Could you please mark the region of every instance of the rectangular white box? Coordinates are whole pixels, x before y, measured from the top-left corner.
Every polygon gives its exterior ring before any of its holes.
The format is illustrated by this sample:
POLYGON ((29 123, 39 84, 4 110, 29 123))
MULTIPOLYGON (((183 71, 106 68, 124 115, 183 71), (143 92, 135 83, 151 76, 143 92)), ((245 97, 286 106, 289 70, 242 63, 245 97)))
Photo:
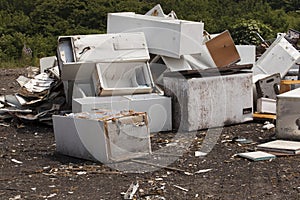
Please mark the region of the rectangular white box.
POLYGON ((253 70, 253 74, 254 76, 258 74, 266 74, 271 75, 276 73, 280 73, 281 78, 283 78, 289 70, 300 58, 300 52, 297 51, 284 37, 284 35, 278 37, 256 62, 256 63, 252 70, 253 70))
POLYGON ((171 98, 169 97, 163 96, 156 94, 143 94, 139 95, 133 95, 123 96, 129 99, 130 105, 130 109, 140 112, 147 112, 148 118, 148 123, 150 130, 151 133, 156 132, 164 131, 168 131, 172 130, 172 117, 171 98))
POLYGON ((300 88, 284 93, 277 96, 277 113, 276 118, 277 116, 276 123, 276 137, 280 139, 299 140, 300 140, 300 88))
POLYGON ((94 112, 98 110, 112 110, 116 111, 129 110, 133 110, 139 112, 146 112, 148 117, 148 125, 151 133, 163 131, 168 131, 172 130, 172 125, 171 102, 171 97, 162 96, 157 94, 141 94, 139 95, 118 96, 100 97, 89 97, 83 98, 73 99, 72 108, 72 113, 85 112, 94 112))
POLYGON ((96 69, 92 77, 93 82, 95 90, 96 96, 110 96, 123 95, 143 93, 152 93, 153 83, 152 77, 148 63, 142 62, 125 62, 123 63, 99 63, 96 65, 96 69))
POLYGON ((276 114, 276 100, 274 99, 266 98, 262 97, 257 100, 257 112, 261 113, 265 113, 276 114))
POLYGON ((149 50, 150 53, 169 57, 180 58, 181 54, 182 55, 201 53, 201 45, 203 41, 203 37, 204 23, 200 22, 196 22, 183 20, 173 19, 155 16, 142 15, 131 12, 126 12, 122 13, 108 13, 107 30, 108 33, 131 32, 144 32, 145 34, 149 50))
POLYGON ((150 135, 147 124, 146 113, 117 113, 113 114, 109 113, 104 113, 100 114, 94 113, 79 113, 72 116, 62 116, 54 115, 53 118, 54 131, 56 144, 56 150, 60 153, 71 156, 84 159, 98 161, 105 163, 130 159, 147 155, 151 153, 150 135))
POLYGON ((240 123, 252 120, 253 106, 252 74, 252 73, 247 72, 243 72, 228 75, 210 76, 201 77, 201 72, 198 77, 190 75, 186 77, 182 75, 168 76, 164 77, 164 82, 166 95, 172 97, 172 107, 173 128, 184 131, 192 131, 227 125, 240 123))
POLYGON ((106 97, 94 97, 76 98, 72 100, 72 112, 74 113, 87 112, 95 112, 101 110, 109 110, 118 111, 129 110, 129 100, 126 98, 122 96, 108 96, 106 97))

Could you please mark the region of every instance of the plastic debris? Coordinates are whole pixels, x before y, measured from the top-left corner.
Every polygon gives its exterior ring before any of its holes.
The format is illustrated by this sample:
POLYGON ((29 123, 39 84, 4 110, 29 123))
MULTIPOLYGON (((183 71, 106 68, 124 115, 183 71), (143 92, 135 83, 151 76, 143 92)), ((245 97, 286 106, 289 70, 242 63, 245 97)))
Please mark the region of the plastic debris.
POLYGON ((275 127, 276 126, 268 121, 266 122, 265 122, 263 127, 262 128, 266 130, 267 130, 271 129, 275 127))
POLYGON ((77 172, 77 175, 86 175, 88 173, 84 171, 79 171, 81 172, 77 172))
POLYGON ((17 200, 22 199, 21 195, 17 195, 11 198, 8 199, 10 200, 17 200))
POLYGON ((279 140, 276 140, 261 144, 260 144, 257 146, 257 150, 259 150, 271 153, 277 155, 277 153, 281 154, 292 155, 300 154, 300 142, 298 141, 279 140))
POLYGON ((55 193, 49 195, 47 196, 43 196, 44 199, 52 198, 58 195, 55 193))
POLYGON ((184 172, 185 175, 192 176, 194 174, 189 172, 184 172))
POLYGON ((0 126, 9 127, 11 125, 4 123, 0 123, 0 126))
POLYGON ((21 164, 24 163, 15 159, 11 159, 11 161, 18 164, 21 164))
POLYGON ((194 173, 196 174, 205 173, 211 171, 213 169, 201 169, 203 170, 199 170, 194 173))
POLYGON ((173 185, 174 187, 186 192, 190 191, 189 190, 180 186, 176 185, 173 185))
POLYGON ((253 143, 253 140, 252 139, 248 139, 243 137, 234 137, 232 140, 232 142, 236 142, 242 144, 248 144, 253 143))
POLYGON ((146 196, 145 199, 146 200, 166 200, 166 198, 162 196, 158 195, 154 195, 150 196, 146 196))
POLYGON ((124 199, 128 200, 129 199, 133 199, 133 198, 139 187, 139 183, 137 181, 136 183, 132 183, 124 195, 124 199))
POLYGON ((203 157, 207 155, 207 153, 199 151, 195 151, 195 157, 203 157))
POLYGON ((241 153, 237 154, 238 156, 246 158, 250 160, 255 161, 270 160, 276 158, 276 156, 272 154, 260 151, 255 151, 257 152, 249 152, 241 153))
POLYGON ((35 72, 32 74, 31 72, 32 77, 19 76, 17 80, 21 87, 17 93, 10 95, 4 95, 0 96, 0 119, 7 119, 15 117, 25 121, 38 121, 47 124, 52 125, 52 115, 60 113, 65 107, 65 98, 61 80, 50 72, 52 68, 45 70, 48 71, 39 74, 35 72))

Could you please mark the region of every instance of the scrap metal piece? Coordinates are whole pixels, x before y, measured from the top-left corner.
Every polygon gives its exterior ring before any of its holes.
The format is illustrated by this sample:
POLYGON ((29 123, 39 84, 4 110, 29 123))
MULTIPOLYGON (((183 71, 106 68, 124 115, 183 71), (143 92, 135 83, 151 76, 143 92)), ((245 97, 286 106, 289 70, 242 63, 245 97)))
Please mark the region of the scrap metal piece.
POLYGON ((17 95, 5 95, 5 103, 13 107, 21 108, 20 107, 22 106, 17 97, 15 96, 17 95))
POLYGON ((36 114, 31 114, 33 113, 26 114, 16 113, 16 115, 18 118, 27 120, 31 121, 38 120, 40 118, 41 118, 51 112, 55 110, 59 110, 60 106, 59 104, 53 104, 51 109, 47 110, 45 110, 36 114))
POLYGON ((29 92, 35 93, 39 93, 49 89, 51 85, 54 81, 54 80, 48 77, 50 76, 46 73, 43 73, 36 75, 34 78, 27 82, 24 86, 29 92))
POLYGON ((5 103, 5 95, 0 95, 0 101, 1 103, 5 103))
POLYGON ((26 83, 30 81, 30 78, 28 78, 24 76, 19 76, 16 81, 18 82, 21 87, 23 87, 26 83))
POLYGON ((49 92, 48 88, 47 90, 43 90, 42 92, 32 92, 28 91, 25 87, 23 87, 19 89, 18 94, 22 96, 23 97, 28 98, 32 100, 33 99, 37 99, 41 100, 45 98, 49 93, 49 92))
POLYGON ((60 74, 59 67, 58 66, 54 66, 56 67, 48 68, 47 71, 48 71, 52 74, 58 79, 60 79, 60 74))

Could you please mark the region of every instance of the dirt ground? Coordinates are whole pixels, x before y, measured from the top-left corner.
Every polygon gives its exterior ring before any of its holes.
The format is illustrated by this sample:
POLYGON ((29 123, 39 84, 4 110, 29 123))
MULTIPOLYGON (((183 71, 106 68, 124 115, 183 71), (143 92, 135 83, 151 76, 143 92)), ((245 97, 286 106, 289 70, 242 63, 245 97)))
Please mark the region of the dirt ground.
MULTIPOLYGON (((222 199, 226 200, 239 199, 260 199, 281 200, 300 199, 300 156, 282 156, 271 160, 254 162, 233 155, 239 153, 254 150, 257 144, 274 139, 275 129, 263 130, 263 121, 258 121, 225 127, 221 131, 220 136, 209 133, 214 132, 213 128, 208 131, 199 131, 195 133, 185 133, 186 135, 193 134, 191 142, 186 151, 167 167, 144 173, 133 173, 114 169, 102 164, 61 155, 56 153, 54 133, 52 127, 34 123, 25 123, 15 119, 0 122, 0 199, 91 199, 96 200, 123 199, 122 192, 126 192, 131 183, 139 182, 139 187, 134 199, 222 199), (205 142, 213 144, 214 138, 217 142, 206 156, 196 157, 195 152, 202 148, 205 142), (230 141, 236 137, 244 137, 254 141, 249 144, 242 144, 230 141)), ((18 90, 19 86, 15 80, 20 75, 24 75, 24 69, 0 69, 0 94, 12 94, 18 90)), ((174 139, 174 133, 160 133, 151 135, 152 147, 154 151, 162 147, 180 145, 186 138, 174 139)), ((162 154, 157 157, 163 160, 173 155, 162 154)), ((135 163, 136 167, 146 165, 147 160, 141 160, 143 164, 135 163)))

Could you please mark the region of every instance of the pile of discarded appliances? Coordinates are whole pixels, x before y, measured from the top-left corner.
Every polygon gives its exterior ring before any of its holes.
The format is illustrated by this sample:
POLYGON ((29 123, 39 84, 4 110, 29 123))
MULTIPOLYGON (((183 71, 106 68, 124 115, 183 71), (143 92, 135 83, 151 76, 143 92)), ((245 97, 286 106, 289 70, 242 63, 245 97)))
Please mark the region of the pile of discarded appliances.
MULTIPOLYGON (((297 44, 290 42, 299 39, 299 32, 291 30, 287 33, 278 34, 276 39, 258 59, 256 55, 256 45, 235 45, 231 36, 227 30, 219 34, 210 35, 204 29, 204 23, 177 19, 175 12, 165 15, 161 7, 157 5, 144 15, 129 12, 108 14, 107 27, 107 34, 60 36, 58 39, 57 56, 45 58, 43 73, 30 81, 22 79, 22 88, 33 94, 38 93, 38 101, 47 100, 48 108, 33 114, 18 108, 18 112, 8 111, 19 117, 41 119, 45 116, 53 115, 53 122, 57 151, 67 155, 103 162, 113 162, 151 154, 150 133, 175 130, 183 132, 218 127, 251 121, 256 113, 277 113, 278 125, 282 124, 278 129, 278 136, 286 135, 287 129, 293 129, 293 135, 300 139, 299 127, 292 123, 283 128, 287 124, 279 122, 285 117, 290 118, 290 112, 294 113, 293 117, 300 119, 300 88, 280 95, 281 85, 291 74, 299 80, 299 69, 296 62, 300 62, 300 55, 297 44), (29 91, 37 85, 49 87, 44 91, 29 91), (63 96, 57 91, 58 86, 63 87, 64 99, 58 98, 63 96), (289 99, 294 103, 292 108, 287 105, 289 99), (31 87, 25 87, 29 82, 31 87)), ((35 99, 22 104, 12 103, 17 107, 34 103, 35 99)), ((11 104, 10 100, 2 98, 1 103, 11 104)))

